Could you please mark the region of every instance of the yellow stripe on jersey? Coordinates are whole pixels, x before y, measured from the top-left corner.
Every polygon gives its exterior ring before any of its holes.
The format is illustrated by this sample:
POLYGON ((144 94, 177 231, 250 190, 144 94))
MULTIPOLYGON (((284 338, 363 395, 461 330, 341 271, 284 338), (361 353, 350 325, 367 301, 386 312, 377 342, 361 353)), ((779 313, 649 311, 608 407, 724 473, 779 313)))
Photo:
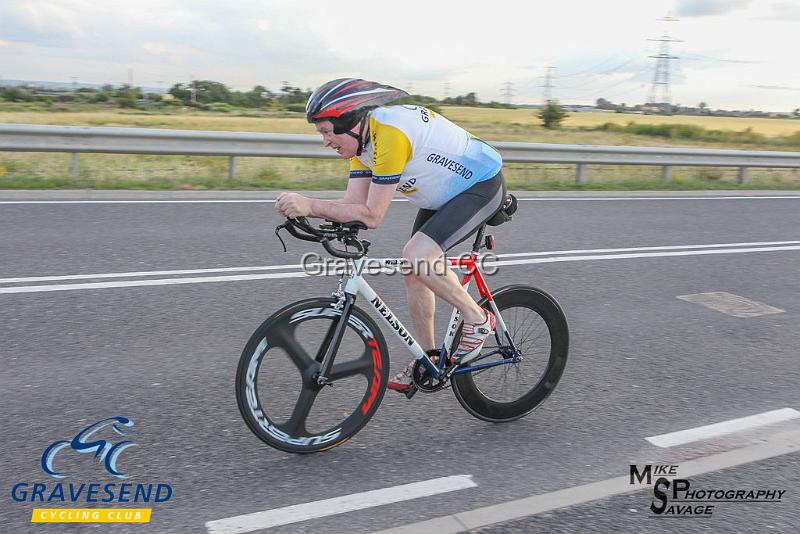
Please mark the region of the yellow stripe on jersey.
POLYGON ((406 165, 412 156, 412 145, 407 136, 399 129, 393 126, 381 123, 371 116, 370 121, 370 133, 374 151, 372 172, 373 176, 372 181, 376 183, 397 183, 406 165))

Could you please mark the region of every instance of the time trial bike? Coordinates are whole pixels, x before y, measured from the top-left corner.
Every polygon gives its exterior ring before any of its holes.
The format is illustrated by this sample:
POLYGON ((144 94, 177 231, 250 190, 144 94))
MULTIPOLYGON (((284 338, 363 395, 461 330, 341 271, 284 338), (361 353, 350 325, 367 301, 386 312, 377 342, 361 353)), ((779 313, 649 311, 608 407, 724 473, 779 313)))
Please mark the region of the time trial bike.
POLYGON ((254 332, 242 352, 236 375, 236 393, 239 410, 250 430, 268 445, 291 453, 314 453, 340 445, 360 431, 376 412, 382 401, 389 377, 388 346, 377 322, 355 303, 361 295, 369 308, 415 358, 412 388, 405 394, 410 398, 418 392, 432 393, 451 387, 458 401, 470 414, 482 420, 499 423, 516 420, 537 408, 553 391, 561 377, 567 361, 569 338, 567 321, 558 302, 544 291, 527 285, 508 285, 491 292, 480 269, 480 250, 494 250, 494 238, 485 234, 485 223, 479 229, 470 254, 457 258, 446 258, 451 266, 463 272, 462 285, 467 288, 473 279, 481 296, 480 305, 496 314, 495 335, 487 339, 479 357, 463 363, 451 356, 460 339, 462 324, 458 310, 453 310, 437 357, 426 354, 403 323, 361 275, 367 259, 378 263, 381 270, 396 268, 402 260, 366 258, 370 243, 357 235, 367 227, 361 222, 311 224, 305 218, 289 219, 279 227, 299 239, 321 243, 330 255, 346 260, 337 288, 331 297, 309 298, 287 305, 265 320, 254 332))

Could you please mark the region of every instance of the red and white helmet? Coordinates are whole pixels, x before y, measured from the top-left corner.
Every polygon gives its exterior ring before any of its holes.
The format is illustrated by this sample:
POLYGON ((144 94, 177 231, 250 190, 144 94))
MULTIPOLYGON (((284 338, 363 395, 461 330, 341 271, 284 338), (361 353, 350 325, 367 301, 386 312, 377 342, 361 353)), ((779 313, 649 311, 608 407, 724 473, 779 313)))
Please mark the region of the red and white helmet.
POLYGON ((330 119, 334 126, 334 133, 341 134, 353 128, 356 124, 370 109, 381 106, 410 94, 394 87, 356 78, 341 78, 327 82, 313 92, 307 103, 306 110, 308 122, 312 123, 330 119))

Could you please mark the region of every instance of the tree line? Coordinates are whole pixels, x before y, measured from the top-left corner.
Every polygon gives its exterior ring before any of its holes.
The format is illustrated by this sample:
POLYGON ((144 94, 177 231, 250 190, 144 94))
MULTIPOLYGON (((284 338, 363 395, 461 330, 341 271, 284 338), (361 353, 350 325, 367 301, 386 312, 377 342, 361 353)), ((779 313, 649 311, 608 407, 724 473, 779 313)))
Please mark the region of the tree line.
MULTIPOLYGON (((114 105, 124 108, 141 108, 175 106, 183 106, 214 111, 230 111, 234 108, 261 109, 275 109, 301 112, 305 110, 305 104, 312 91, 308 89, 302 89, 285 82, 278 91, 271 91, 261 84, 247 91, 233 90, 223 83, 212 80, 197 80, 189 82, 176 83, 167 91, 168 97, 160 93, 146 92, 140 87, 128 85, 115 86, 105 85, 98 89, 84 87, 73 90, 51 90, 29 86, 24 87, 10 86, 0 89, 0 99, 12 102, 79 103, 114 105)), ((461 95, 442 99, 416 94, 400 102, 429 106, 444 105, 502 108, 513 108, 514 106, 492 101, 487 103, 479 100, 475 91, 461 95)))

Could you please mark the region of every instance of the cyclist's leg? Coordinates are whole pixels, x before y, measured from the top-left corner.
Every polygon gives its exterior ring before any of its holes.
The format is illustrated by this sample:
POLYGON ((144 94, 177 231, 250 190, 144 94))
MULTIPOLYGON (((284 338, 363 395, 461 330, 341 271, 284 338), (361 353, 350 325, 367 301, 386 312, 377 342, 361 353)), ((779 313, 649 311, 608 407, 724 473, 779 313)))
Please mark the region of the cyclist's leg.
MULTIPOLYGON (((414 234, 404 249, 404 257, 414 265, 421 264, 431 265, 446 251, 475 233, 484 222, 493 216, 502 204, 505 196, 505 182, 501 172, 494 177, 475 185, 452 199, 431 215, 414 234)), ((445 267, 437 272, 421 270, 405 278, 413 277, 433 291, 438 296, 458 308, 466 322, 483 322, 484 312, 461 285, 455 273, 445 267)))
MULTIPOLYGON (((435 347, 434 325, 435 297, 434 292, 414 276, 403 276, 404 280, 412 323, 415 329, 416 339, 422 348, 427 351, 435 347)), ((420 209, 416 217, 412 230, 412 236, 435 214, 436 210, 420 209)))
MULTIPOLYGON (((403 276, 412 323, 414 327, 415 338, 422 348, 433 358, 436 353, 435 348, 434 328, 435 296, 433 291, 413 276, 403 276)), ((412 386, 412 372, 416 359, 412 359, 404 369, 396 374, 388 383, 389 389, 401 392, 407 392, 412 386)), ((434 214, 436 210, 420 209, 417 215, 411 232, 413 236, 424 223, 434 214)), ((439 360, 434 358, 435 363, 439 360)))
MULTIPOLYGON (((435 296, 439 296, 459 310, 466 323, 475 325, 486 322, 493 323, 493 317, 489 317, 462 286, 456 274, 441 261, 444 251, 466 239, 497 211, 505 198, 505 184, 502 174, 498 173, 494 178, 476 185, 452 199, 438 210, 420 210, 416 218, 411 238, 404 248, 403 256, 413 267, 412 273, 404 277, 409 303, 409 309, 416 332, 421 336, 418 340, 425 349, 434 347, 433 319, 435 296)), ((407 391, 411 384, 412 361, 402 372, 397 374, 388 384, 389 388, 398 391, 407 391)), ((462 335, 462 341, 469 337, 462 335)))

